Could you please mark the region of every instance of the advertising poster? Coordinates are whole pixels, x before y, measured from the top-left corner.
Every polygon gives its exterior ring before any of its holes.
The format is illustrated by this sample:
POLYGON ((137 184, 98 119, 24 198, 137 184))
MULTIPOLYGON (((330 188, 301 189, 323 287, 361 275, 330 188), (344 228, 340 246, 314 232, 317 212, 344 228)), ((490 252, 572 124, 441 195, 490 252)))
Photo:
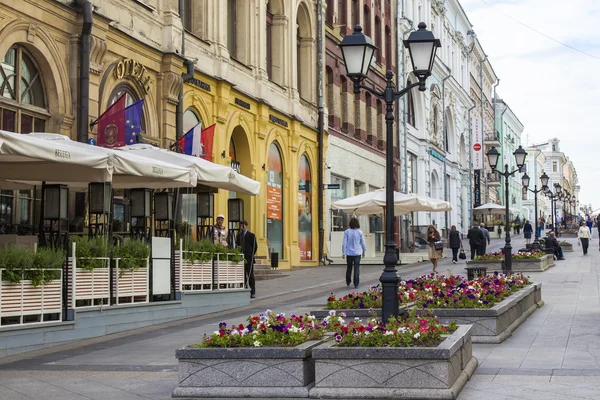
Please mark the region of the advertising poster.
POLYGON ((472 130, 473 138, 472 142, 473 160, 473 168, 475 171, 484 169, 484 162, 483 135, 481 121, 479 118, 473 118, 472 123, 472 130))
POLYGON ((310 166, 307 157, 303 155, 300 159, 299 170, 298 208, 298 228, 299 234, 298 239, 299 243, 300 255, 300 260, 312 260, 312 205, 310 192, 311 184, 311 179, 310 166))
POLYGON ((279 253, 279 259, 283 259, 283 221, 282 217, 283 205, 282 189, 283 175, 282 161, 279 149, 277 145, 273 143, 269 148, 268 159, 267 190, 267 234, 269 253, 279 253))

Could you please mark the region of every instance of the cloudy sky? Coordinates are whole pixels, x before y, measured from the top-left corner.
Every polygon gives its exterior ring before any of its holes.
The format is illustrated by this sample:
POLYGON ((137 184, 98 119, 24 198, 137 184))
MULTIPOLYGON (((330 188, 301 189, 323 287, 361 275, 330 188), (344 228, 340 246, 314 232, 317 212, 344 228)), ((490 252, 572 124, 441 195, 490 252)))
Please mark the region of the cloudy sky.
POLYGON ((485 51, 488 55, 499 78, 498 95, 505 100, 525 126, 521 142, 530 144, 546 142, 549 138, 558 137, 561 149, 574 164, 577 171, 581 188, 580 197, 581 204, 591 204, 594 209, 600 208, 600 138, 597 133, 600 120, 600 0, 460 0, 485 51), (552 38, 548 38, 527 28, 520 22, 552 38), (558 43, 553 38, 582 52, 576 51, 558 43), (519 21, 514 21, 503 13, 519 21))

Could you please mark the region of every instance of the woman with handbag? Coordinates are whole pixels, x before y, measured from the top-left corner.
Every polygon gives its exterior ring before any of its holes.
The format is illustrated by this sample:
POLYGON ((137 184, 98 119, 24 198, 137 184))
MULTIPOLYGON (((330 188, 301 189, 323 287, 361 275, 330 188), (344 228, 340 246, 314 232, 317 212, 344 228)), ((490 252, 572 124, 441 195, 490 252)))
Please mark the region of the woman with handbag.
POLYGON ((577 235, 578 237, 578 244, 580 243, 582 247, 583 251, 583 255, 587 255, 588 248, 591 237, 590 229, 587 226, 585 221, 582 221, 577 235))
POLYGON ((460 234, 457 230, 455 225, 452 225, 448 237, 449 246, 452 250, 452 261, 455 265, 458 261, 458 255, 459 251, 462 247, 462 243, 460 238, 460 234))
POLYGON ((440 234, 433 225, 429 225, 427 232, 426 239, 428 243, 428 255, 433 265, 433 272, 435 273, 437 269, 438 260, 442 257, 443 247, 443 243, 440 238, 440 234))

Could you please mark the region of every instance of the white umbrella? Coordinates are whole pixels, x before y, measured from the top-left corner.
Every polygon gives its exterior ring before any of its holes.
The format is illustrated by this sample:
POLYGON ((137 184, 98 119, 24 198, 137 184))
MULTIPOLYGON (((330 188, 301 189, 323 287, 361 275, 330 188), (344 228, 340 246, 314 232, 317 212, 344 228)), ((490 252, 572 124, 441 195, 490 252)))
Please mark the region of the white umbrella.
POLYGON ((473 209, 475 215, 476 214, 483 214, 487 213, 492 214, 500 214, 504 215, 506 212, 505 207, 501 205, 499 205, 495 203, 487 203, 482 205, 481 205, 473 209))
POLYGON ((592 218, 596 218, 599 214, 600 216, 600 208, 598 209, 593 212, 592 213, 590 216, 592 218))
MULTIPOLYGON (((366 214, 382 214, 386 205, 386 194, 385 189, 378 189, 378 190, 336 201, 331 204, 331 209, 350 211, 357 215, 366 214)), ((440 200, 424 196, 394 192, 394 211, 395 215, 404 215, 411 212, 420 211, 435 212, 452 210, 451 204, 445 201, 440 200)))
POLYGON ((116 149, 119 151, 155 160, 159 160, 183 167, 189 168, 195 170, 197 177, 199 183, 208 186, 257 196, 260 192, 260 182, 254 180, 238 173, 229 166, 220 165, 195 156, 191 156, 170 151, 145 144, 135 144, 137 145, 126 146, 116 149))
POLYGON ((0 130, 0 179, 41 181, 61 178, 65 182, 108 182, 112 181, 113 165, 114 161, 109 153, 95 152, 91 145, 76 151, 65 141, 45 141, 32 135, 19 134, 0 130))
MULTIPOLYGON (((81 154, 87 157, 107 158, 112 171, 112 179, 93 179, 85 174, 86 169, 80 172, 80 168, 62 169, 50 162, 47 170, 27 171, 29 174, 19 172, 0 174, 0 178, 11 182, 4 182, 1 186, 5 188, 13 184, 15 189, 30 185, 40 185, 43 180, 48 184, 55 183, 64 183, 74 190, 87 190, 87 182, 102 181, 112 182, 114 189, 145 188, 151 188, 155 189, 166 188, 189 187, 195 186, 197 181, 196 172, 192 169, 133 154, 90 145, 74 141, 64 135, 45 133, 34 133, 20 136, 27 136, 27 146, 23 146, 22 150, 30 153, 33 157, 37 157, 40 149, 42 155, 53 149, 67 153, 56 153, 66 158, 74 157, 79 161, 83 161, 83 165, 87 165, 87 159, 80 160, 81 154)), ((12 169, 20 169, 20 165, 14 164, 12 169)), ((0 157, 0 167, 3 161, 0 157)))

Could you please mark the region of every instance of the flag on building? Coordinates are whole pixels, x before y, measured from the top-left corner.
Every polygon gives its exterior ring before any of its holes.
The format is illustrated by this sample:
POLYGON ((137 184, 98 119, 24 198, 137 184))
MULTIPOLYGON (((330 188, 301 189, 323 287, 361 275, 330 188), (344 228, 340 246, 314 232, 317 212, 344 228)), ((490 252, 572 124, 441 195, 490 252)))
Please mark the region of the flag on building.
POLYGON ((214 135, 216 124, 213 124, 202 131, 201 138, 202 142, 202 146, 204 151, 203 155, 201 157, 204 159, 212 162, 213 145, 214 135))
POLYGON ((203 156, 203 151, 201 139, 202 127, 202 122, 200 122, 193 127, 182 137, 178 139, 179 143, 179 147, 182 153, 188 155, 199 157, 203 156))
POLYGON ((137 137, 140 133, 144 99, 126 107, 126 98, 124 94, 98 118, 98 146, 110 148, 120 147, 137 143, 137 137))

